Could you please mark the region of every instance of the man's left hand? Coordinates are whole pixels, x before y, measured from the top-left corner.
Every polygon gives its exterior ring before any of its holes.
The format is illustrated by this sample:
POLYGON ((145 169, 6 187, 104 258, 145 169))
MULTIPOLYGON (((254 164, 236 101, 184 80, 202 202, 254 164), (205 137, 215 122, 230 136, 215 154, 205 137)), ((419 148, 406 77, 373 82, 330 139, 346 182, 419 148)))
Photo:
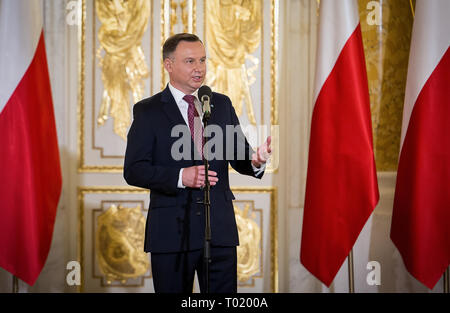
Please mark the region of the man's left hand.
POLYGON ((264 144, 259 147, 258 148, 256 153, 253 153, 252 158, 252 164, 257 168, 261 167, 261 165, 265 164, 270 157, 271 155, 272 150, 270 145, 271 143, 271 136, 269 136, 264 144))

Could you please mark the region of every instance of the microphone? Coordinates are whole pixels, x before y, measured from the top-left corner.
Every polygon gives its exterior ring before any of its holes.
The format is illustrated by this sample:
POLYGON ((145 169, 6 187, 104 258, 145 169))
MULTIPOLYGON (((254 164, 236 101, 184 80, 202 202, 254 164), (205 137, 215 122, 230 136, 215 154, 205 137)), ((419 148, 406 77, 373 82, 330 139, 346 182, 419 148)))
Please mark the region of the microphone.
POLYGON ((211 107, 210 103, 212 96, 212 92, 211 88, 205 85, 204 85, 199 88, 198 92, 198 96, 199 98, 202 103, 203 117, 205 119, 209 119, 211 112, 211 107))

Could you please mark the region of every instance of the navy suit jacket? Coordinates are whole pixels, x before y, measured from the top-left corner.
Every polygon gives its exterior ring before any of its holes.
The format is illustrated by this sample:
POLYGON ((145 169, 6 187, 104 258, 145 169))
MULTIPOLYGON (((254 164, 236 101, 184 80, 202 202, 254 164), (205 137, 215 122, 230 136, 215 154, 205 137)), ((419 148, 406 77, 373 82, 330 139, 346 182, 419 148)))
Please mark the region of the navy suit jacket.
MULTIPOLYGON (((129 185, 150 189, 150 204, 146 225, 144 251, 157 253, 187 251, 204 248, 205 216, 203 201, 204 193, 201 189, 177 187, 180 169, 203 164, 201 160, 193 160, 194 147, 188 127, 168 87, 161 92, 137 103, 133 107, 134 120, 129 131, 124 167, 124 177, 129 185), (180 124, 187 130, 191 158, 178 160, 171 156, 173 144, 180 143, 180 134, 172 135, 172 128, 180 124)), ((211 244, 217 246, 235 246, 239 244, 238 232, 232 202, 234 196, 230 189, 228 172, 229 164, 239 173, 256 177, 251 164, 251 155, 253 151, 238 126, 233 135, 227 136, 226 125, 239 126, 239 121, 229 98, 219 93, 213 93, 211 101, 212 108, 209 124, 222 129, 223 139, 212 136, 210 140, 223 140, 223 153, 209 162, 210 170, 217 172, 219 180, 217 184, 211 187, 210 197, 211 203, 211 223, 212 235, 211 244), (245 159, 238 160, 238 148, 245 150, 245 159)), ((221 150, 211 149, 216 152, 221 150)))

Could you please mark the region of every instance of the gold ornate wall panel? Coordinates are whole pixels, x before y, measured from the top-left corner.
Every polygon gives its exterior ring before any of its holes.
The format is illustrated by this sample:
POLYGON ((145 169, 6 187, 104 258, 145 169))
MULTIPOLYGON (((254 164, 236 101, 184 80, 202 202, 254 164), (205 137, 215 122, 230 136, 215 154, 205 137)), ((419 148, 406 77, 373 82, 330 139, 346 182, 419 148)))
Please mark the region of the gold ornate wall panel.
POLYGON ((82 276, 81 291, 88 292, 102 292, 123 291, 127 292, 152 291, 151 273, 148 256, 143 250, 143 231, 149 200, 149 191, 140 189, 125 187, 87 187, 78 189, 78 257, 82 270, 82 276))
POLYGON ((132 119, 132 105, 136 102, 151 95, 153 86, 153 60, 154 50, 153 1, 143 0, 116 1, 100 0, 84 1, 82 7, 79 44, 80 48, 79 81, 79 126, 78 130, 79 134, 78 172, 121 172, 123 167, 123 160, 126 143, 126 135, 132 119))
POLYGON ((206 39, 209 54, 208 63, 208 73, 206 83, 218 92, 227 94, 234 105, 238 118, 244 115, 250 124, 256 125, 253 99, 257 95, 251 95, 250 88, 256 81, 256 72, 262 59, 262 21, 263 13, 261 0, 251 1, 227 1, 217 0, 206 2, 206 39), (261 51, 256 57, 257 49, 261 51))
POLYGON ((101 75, 103 86, 103 92, 99 111, 97 115, 97 127, 103 126, 111 117, 113 123, 113 132, 126 141, 127 130, 131 122, 130 109, 130 93, 134 103, 142 99, 144 95, 144 89, 143 80, 149 76, 149 71, 142 47, 142 39, 150 18, 150 3, 145 0, 133 0, 125 2, 115 1, 95 0, 95 16, 100 21, 101 25, 97 32, 99 47, 96 51, 98 66, 101 70, 101 75))
POLYGON ((203 30, 208 56, 208 72, 206 82, 215 91, 227 94, 230 98, 250 143, 254 147, 261 145, 268 135, 272 135, 272 146, 276 148, 266 171, 268 173, 277 172, 279 162, 278 97, 277 93, 278 79, 278 29, 279 5, 278 1, 247 0, 236 1, 212 0, 204 2, 204 22, 203 30))
POLYGON ((98 267, 93 267, 94 277, 102 279, 102 286, 109 285, 130 286, 143 286, 143 279, 151 277, 145 275, 149 270, 150 264, 148 256, 144 251, 146 216, 146 212, 142 210, 144 204, 142 200, 132 206, 122 204, 123 201, 102 201, 101 208, 92 210, 92 227, 93 225, 92 235, 96 237, 91 240, 95 243, 94 252, 101 275, 95 275, 95 269, 98 267), (137 279, 141 280, 140 284, 134 284, 129 282, 137 279))
POLYGON ((254 279, 262 277, 263 268, 262 251, 262 232, 261 230, 263 226, 262 215, 262 210, 255 208, 254 201, 242 201, 238 200, 234 202, 234 208, 239 235, 240 244, 237 248, 238 267, 237 269, 239 286, 254 286, 254 279))
POLYGON ((403 106, 406 83, 408 61, 413 19, 412 7, 415 1, 405 0, 406 1, 391 0, 377 1, 359 0, 360 19, 364 45, 369 86, 374 134, 374 146, 377 171, 396 171, 399 153, 403 106))
MULTIPOLYGON (((78 191, 78 258, 81 265, 81 281, 80 292, 153 292, 148 254, 142 252, 143 229, 145 225, 142 220, 146 217, 149 198, 149 190, 125 187, 80 187, 78 191)), ((238 249, 238 292, 278 292, 277 188, 273 187, 233 187, 232 190, 236 198, 234 202, 240 242, 238 249)))
POLYGON ((278 292, 278 231, 277 200, 277 191, 276 187, 231 187, 236 199, 234 203, 239 234, 240 245, 238 249, 238 292, 278 292))
MULTIPOLYGON (((78 172, 117 173, 122 172, 127 133, 132 119, 132 107, 134 103, 159 91, 167 85, 168 78, 162 64, 161 48, 164 41, 172 34, 185 31, 197 33, 206 45, 208 60, 208 80, 213 90, 225 93, 231 97, 244 129, 250 135, 252 147, 263 143, 267 135, 272 135, 274 148, 278 146, 278 27, 279 1, 248 0, 244 1, 156 0, 109 1, 105 0, 83 1, 79 34, 79 53, 78 172), (227 61, 229 55, 237 56, 227 61), (212 17, 218 17, 216 25, 212 17), (236 18, 230 19, 226 12, 236 18), (230 43, 224 48, 223 42, 230 43)), ((278 167, 279 155, 277 148, 266 171, 272 174, 278 167)))

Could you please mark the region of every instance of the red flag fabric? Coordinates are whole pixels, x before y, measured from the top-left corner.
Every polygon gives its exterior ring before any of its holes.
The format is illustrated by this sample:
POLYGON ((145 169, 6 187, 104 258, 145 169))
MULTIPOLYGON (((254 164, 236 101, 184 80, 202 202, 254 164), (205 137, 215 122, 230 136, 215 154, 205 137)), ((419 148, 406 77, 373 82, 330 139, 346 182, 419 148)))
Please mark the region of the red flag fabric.
POLYGON ((319 38, 315 90, 315 104, 312 118, 302 234, 300 255, 301 263, 315 276, 326 285, 329 286, 348 255, 364 225, 378 202, 379 197, 374 157, 369 94, 363 46, 359 21, 357 2, 352 0, 321 0, 320 8, 319 38))
POLYGON ((450 1, 425 1, 417 0, 410 55, 402 128, 402 143, 399 162, 390 237, 398 249, 408 270, 413 276, 430 289, 434 287, 450 263, 450 102, 450 18, 450 1))
POLYGON ((0 197, 0 266, 30 285, 34 284, 42 269, 49 253, 57 207, 62 183, 57 138, 42 25, 42 6, 39 0, 1 1, 0 10, 0 175, 1 180, 0 197))

